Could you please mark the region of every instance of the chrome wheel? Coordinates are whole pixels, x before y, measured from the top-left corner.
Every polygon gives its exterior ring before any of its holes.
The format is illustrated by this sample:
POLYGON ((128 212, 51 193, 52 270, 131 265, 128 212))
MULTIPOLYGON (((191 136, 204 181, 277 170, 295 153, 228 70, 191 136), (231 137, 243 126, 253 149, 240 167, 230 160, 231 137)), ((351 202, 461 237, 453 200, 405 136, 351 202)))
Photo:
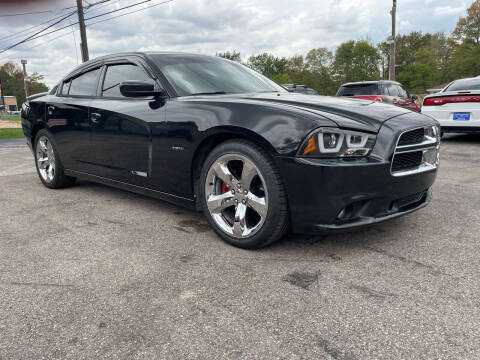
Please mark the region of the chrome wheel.
POLYGON ((45 136, 41 136, 38 140, 36 148, 36 158, 38 170, 41 177, 45 181, 49 183, 52 182, 55 176, 55 157, 52 144, 49 139, 45 136))
POLYGON ((255 164, 243 155, 237 154, 228 154, 220 157, 212 164, 207 173, 205 185, 205 194, 208 211, 216 224, 227 234, 237 238, 247 238, 259 231, 264 223, 268 212, 268 191, 264 178, 255 164))

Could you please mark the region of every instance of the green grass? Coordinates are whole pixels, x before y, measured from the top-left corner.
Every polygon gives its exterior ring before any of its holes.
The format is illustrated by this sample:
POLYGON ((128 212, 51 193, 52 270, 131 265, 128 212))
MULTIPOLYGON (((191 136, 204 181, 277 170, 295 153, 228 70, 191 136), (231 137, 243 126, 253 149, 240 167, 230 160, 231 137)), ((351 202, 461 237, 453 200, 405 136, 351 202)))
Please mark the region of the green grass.
POLYGON ((0 139, 15 138, 23 137, 24 136, 23 131, 22 129, 0 129, 0 139))

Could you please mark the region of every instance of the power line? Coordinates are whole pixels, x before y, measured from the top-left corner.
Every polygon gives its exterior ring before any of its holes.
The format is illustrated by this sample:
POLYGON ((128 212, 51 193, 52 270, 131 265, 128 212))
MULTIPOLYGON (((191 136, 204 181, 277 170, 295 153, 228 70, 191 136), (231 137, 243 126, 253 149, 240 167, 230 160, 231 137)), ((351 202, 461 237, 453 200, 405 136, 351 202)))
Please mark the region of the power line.
POLYGON ((153 0, 145 0, 138 3, 132 4, 119 9, 113 10, 108 12, 93 16, 89 18, 85 19, 86 21, 103 16, 129 8, 136 6, 152 1, 153 0))
MULTIPOLYGON (((110 5, 115 4, 113 3, 117 3, 121 0, 113 0, 115 1, 110 0, 105 4, 101 5, 97 7, 94 8, 96 9, 93 9, 94 12, 99 10, 110 5)), ((87 8, 86 11, 86 13, 91 13, 92 9, 91 11, 90 8, 87 8)))
MULTIPOLYGON (((147 7, 115 16, 105 19, 90 23, 86 24, 86 25, 90 26, 107 21, 111 20, 131 14, 149 9, 150 8, 174 1, 175 0, 169 0, 154 4, 147 7)), ((41 43, 37 44, 33 46, 22 49, 23 51, 28 50, 47 44, 51 43, 53 41, 66 36, 70 34, 70 32, 58 36, 50 39, 41 43)), ((71 27, 78 24, 78 21, 60 29, 56 29, 56 30, 39 36, 28 40, 29 41, 37 39, 41 37, 46 36, 54 32, 60 31, 60 30, 71 27)), ((78 31, 78 28, 73 31, 78 31)), ((1 59, 2 60, 8 57, 1 59)), ((0 53, 4 51, 2 50, 0 53)))
MULTIPOLYGON (((12 17, 19 16, 30 15, 46 13, 51 13, 59 10, 43 10, 45 11, 28 12, 22 13, 8 14, 4 14, 0 15, 0 17, 12 17)), ((61 9, 62 11, 65 10, 73 8, 74 7, 69 7, 61 9)))
POLYGON ((157 6, 174 1, 172 0, 166 0, 166 1, 148 6, 144 8, 129 12, 119 15, 109 18, 98 21, 91 23, 85 24, 89 26, 90 26, 107 21, 115 19, 121 17, 131 14, 141 11, 157 6))
MULTIPOLYGON (((119 9, 100 14, 89 18, 86 18, 85 21, 100 17, 116 12, 129 8, 143 4, 154 0, 144 0, 144 1, 130 5, 123 7, 119 9)), ((71 25, 67 25, 44 34, 30 38, 25 41, 30 41, 57 32, 69 27, 71 25)), ((73 25, 76 25, 80 22, 76 21, 78 22, 73 23, 73 25)), ((174 0, 164 1, 163 3, 172 1, 174 0)), ((146 7, 145 9, 149 8, 150 7, 146 7)), ((114 18, 116 17, 111 17, 114 18)), ((2 52, 1 50, 0 53, 2 52)))
MULTIPOLYGON (((64 15, 62 14, 33 26, 23 30, 17 32, 6 36, 1 38, 0 37, 0 41, 11 39, 18 37, 23 34, 25 34, 32 33, 34 29, 60 18, 64 15)), ((95 6, 100 4, 104 4, 105 5, 98 7, 101 8, 110 4, 107 4, 112 0, 102 0, 95 3, 90 4, 89 6, 85 7, 85 11, 95 6)), ((61 12, 74 7, 68 7, 60 10, 61 12)), ((51 10, 47 10, 49 11, 44 11, 47 12, 54 12, 51 10)))
POLYGON ((0 41, 17 37, 21 34, 24 34, 34 32, 29 30, 31 30, 35 29, 41 26, 51 22, 64 16, 63 14, 61 15, 60 15, 45 21, 33 26, 28 28, 9 35, 2 38, 0 38, 0 41))
POLYGON ((1 50, 0 49, 0 53, 2 53, 6 51, 23 43, 35 38, 35 36, 36 36, 48 29, 52 27, 66 19, 76 13, 76 11, 73 11, 52 24, 41 30, 23 40, 5 48, 1 50))
MULTIPOLYGON (((49 44, 53 41, 61 38, 71 34, 70 30, 69 32, 66 33, 37 44, 29 47, 23 48, 20 50, 23 51, 30 50, 44 45, 49 44)), ((0 58, 0 61, 10 59, 10 56, 6 56, 8 57, 0 58)), ((78 29, 73 30, 76 31, 78 31, 78 29)))

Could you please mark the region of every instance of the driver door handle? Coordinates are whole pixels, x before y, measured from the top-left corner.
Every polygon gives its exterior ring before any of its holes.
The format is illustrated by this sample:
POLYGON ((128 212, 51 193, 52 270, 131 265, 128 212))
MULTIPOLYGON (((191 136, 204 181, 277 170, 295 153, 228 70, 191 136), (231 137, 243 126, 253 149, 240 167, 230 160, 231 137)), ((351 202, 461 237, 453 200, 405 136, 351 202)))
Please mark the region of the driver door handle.
POLYGON ((55 109, 55 107, 53 106, 48 106, 47 109, 48 115, 53 115, 53 113, 55 109))
POLYGON ((94 123, 99 123, 101 118, 101 114, 97 113, 91 113, 91 121, 94 123))

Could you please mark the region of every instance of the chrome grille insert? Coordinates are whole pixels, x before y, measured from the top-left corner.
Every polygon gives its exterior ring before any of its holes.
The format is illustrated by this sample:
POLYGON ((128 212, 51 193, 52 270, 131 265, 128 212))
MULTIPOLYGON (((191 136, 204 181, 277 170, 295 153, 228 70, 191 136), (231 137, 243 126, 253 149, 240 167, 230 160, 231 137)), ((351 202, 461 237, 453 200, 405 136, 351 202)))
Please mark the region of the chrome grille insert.
POLYGON ((437 168, 439 163, 439 151, 440 135, 439 128, 435 125, 408 130, 400 134, 392 159, 391 166, 391 174, 394 176, 404 176, 433 170, 437 168))

